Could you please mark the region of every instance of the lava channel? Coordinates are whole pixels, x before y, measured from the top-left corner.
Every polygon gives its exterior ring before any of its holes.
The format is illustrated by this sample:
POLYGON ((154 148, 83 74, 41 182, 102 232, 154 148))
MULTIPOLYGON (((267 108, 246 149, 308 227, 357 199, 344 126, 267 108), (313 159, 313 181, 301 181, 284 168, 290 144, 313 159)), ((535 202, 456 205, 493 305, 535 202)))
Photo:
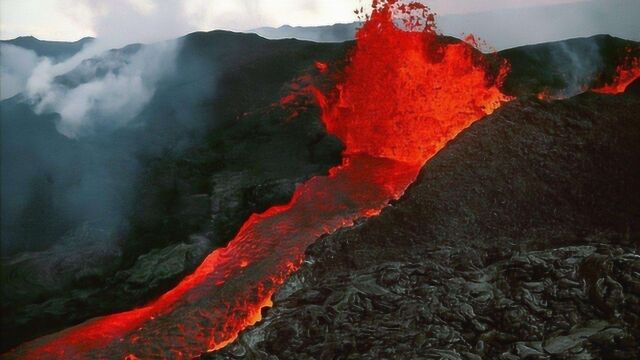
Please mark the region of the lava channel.
POLYGON ((330 170, 328 176, 312 178, 297 188, 289 204, 273 207, 261 214, 252 215, 228 245, 211 253, 194 272, 173 289, 145 307, 88 321, 60 332, 24 344, 5 355, 9 358, 66 359, 107 359, 191 358, 222 347, 234 340, 240 331, 260 320, 263 306, 269 306, 272 294, 302 264, 305 248, 322 236, 351 225, 358 219, 377 215, 391 200, 399 198, 417 176, 423 164, 461 131, 510 99, 498 90, 508 69, 504 64, 491 71, 487 58, 474 48, 462 42, 443 41, 436 33, 433 14, 423 4, 373 0, 373 11, 357 34, 357 42, 334 90, 326 94, 311 88, 322 108, 326 129, 346 143, 343 164, 330 170), (397 27, 398 19, 404 20, 404 26, 397 27))

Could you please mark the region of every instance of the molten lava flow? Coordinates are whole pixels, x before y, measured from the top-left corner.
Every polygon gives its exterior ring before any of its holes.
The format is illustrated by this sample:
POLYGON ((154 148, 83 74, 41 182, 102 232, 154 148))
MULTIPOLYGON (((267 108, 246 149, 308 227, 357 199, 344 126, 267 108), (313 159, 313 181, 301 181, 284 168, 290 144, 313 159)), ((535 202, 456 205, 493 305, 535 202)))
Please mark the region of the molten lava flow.
POLYGON ((615 94, 623 93, 630 84, 640 77, 640 58, 634 58, 629 60, 627 64, 619 65, 616 69, 616 75, 611 83, 598 88, 591 90, 598 93, 615 94))
POLYGON ((391 160, 362 155, 346 158, 342 166, 332 169, 328 177, 315 177, 299 187, 289 205, 272 207, 263 214, 253 215, 244 225, 227 247, 213 252, 194 273, 183 280, 177 287, 146 307, 123 313, 96 319, 56 334, 35 341, 10 354, 16 357, 47 359, 92 358, 192 358, 208 350, 218 349, 232 341, 240 331, 259 320, 261 308, 269 305, 271 296, 290 274, 300 266, 305 248, 319 237, 342 227, 352 225, 355 220, 379 211, 391 199, 395 199, 414 179, 420 167, 391 160))
MULTIPOLYGON (((485 68, 485 60, 480 53, 464 43, 444 43, 435 35, 432 16, 424 5, 375 0, 373 13, 360 31, 348 65, 334 91, 326 96, 317 89, 310 87, 322 109, 326 128, 346 144, 345 157, 342 165, 332 169, 327 177, 316 177, 299 186, 289 204, 273 207, 263 213, 251 216, 227 247, 214 251, 193 274, 187 277, 176 287, 146 307, 96 319, 58 333, 27 343, 10 353, 8 357, 45 359, 90 358, 191 358, 205 351, 219 349, 234 339, 240 331, 261 319, 260 308, 270 305, 271 295, 302 262, 305 248, 321 236, 350 225, 360 218, 377 215, 390 200, 397 199, 414 180, 424 163, 461 131, 508 100, 497 88, 506 71, 504 66, 493 76, 485 68), (402 30, 394 26, 394 20, 403 19, 406 29, 402 30)), ((315 64, 321 72, 328 71, 323 65, 315 64)))

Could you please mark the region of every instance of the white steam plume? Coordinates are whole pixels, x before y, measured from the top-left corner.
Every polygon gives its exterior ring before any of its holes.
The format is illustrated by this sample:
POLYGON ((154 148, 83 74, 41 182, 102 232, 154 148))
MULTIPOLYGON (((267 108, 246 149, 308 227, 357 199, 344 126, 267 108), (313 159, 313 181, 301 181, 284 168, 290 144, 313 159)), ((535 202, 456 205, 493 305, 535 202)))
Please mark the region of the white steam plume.
POLYGON ((62 116, 57 130, 70 138, 90 134, 99 128, 116 128, 128 124, 144 107, 153 96, 157 82, 175 66, 175 59, 179 46, 179 41, 174 40, 147 46, 132 54, 123 52, 119 53, 107 50, 122 47, 131 43, 160 41, 187 33, 191 29, 181 2, 177 0, 158 1, 146 0, 115 0, 107 2, 95 0, 74 1, 74 6, 86 6, 97 39, 86 45, 77 55, 57 64, 46 58, 38 63, 26 83, 26 92, 38 113, 56 112, 62 116), (71 75, 95 75, 83 77, 84 81, 73 87, 59 79, 71 75), (98 76, 99 71, 106 68, 107 74, 98 76))
POLYGON ((105 53, 100 57, 83 61, 70 72, 62 72, 66 81, 56 81, 55 77, 61 72, 60 68, 68 66, 68 62, 52 65, 47 59, 41 63, 30 78, 27 89, 30 97, 36 104, 35 108, 38 113, 58 113, 61 118, 57 129, 67 137, 76 137, 90 134, 100 129, 114 129, 128 124, 144 107, 154 94, 157 82, 165 75, 171 72, 174 66, 179 42, 176 40, 145 46, 132 54, 122 51, 113 51, 105 53), (80 79, 78 86, 68 85, 69 80, 73 83, 74 79, 80 79), (99 74, 106 71, 103 77, 99 74))
POLYGON ((0 44, 0 101, 14 96, 24 91, 28 80, 38 63, 39 59, 35 52, 19 47, 8 44, 0 44))

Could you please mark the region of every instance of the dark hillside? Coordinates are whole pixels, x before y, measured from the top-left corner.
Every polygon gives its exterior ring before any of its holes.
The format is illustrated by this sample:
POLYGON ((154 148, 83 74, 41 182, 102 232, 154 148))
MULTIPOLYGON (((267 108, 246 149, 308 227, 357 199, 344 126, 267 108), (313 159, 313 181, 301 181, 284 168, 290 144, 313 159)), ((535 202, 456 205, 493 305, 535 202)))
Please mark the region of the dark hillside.
POLYGON ((634 41, 626 40, 606 35, 598 35, 592 37, 571 39, 569 40, 524 46, 500 51, 500 55, 508 60, 512 68, 504 86, 505 91, 516 96, 535 95, 545 92, 552 96, 561 97, 568 97, 576 95, 588 89, 603 85, 612 79, 617 65, 622 64, 631 57, 640 57, 640 44, 634 41))

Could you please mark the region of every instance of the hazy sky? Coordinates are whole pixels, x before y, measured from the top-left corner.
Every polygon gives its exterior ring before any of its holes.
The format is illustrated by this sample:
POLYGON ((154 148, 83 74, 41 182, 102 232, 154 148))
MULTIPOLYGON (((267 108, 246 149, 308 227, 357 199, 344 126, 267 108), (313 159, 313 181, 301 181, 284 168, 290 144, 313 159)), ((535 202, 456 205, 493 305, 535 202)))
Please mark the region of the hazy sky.
MULTIPOLYGON (((192 31, 217 29, 246 30, 262 26, 299 25, 320 25, 355 21, 354 9, 370 4, 370 0, 0 0, 0 38, 7 39, 25 35, 32 35, 42 39, 59 40, 76 40, 85 36, 107 36, 129 41, 151 41, 180 36, 192 31)), ((582 0, 432 0, 423 2, 428 4, 439 14, 466 13, 518 7, 575 2, 582 0)))

